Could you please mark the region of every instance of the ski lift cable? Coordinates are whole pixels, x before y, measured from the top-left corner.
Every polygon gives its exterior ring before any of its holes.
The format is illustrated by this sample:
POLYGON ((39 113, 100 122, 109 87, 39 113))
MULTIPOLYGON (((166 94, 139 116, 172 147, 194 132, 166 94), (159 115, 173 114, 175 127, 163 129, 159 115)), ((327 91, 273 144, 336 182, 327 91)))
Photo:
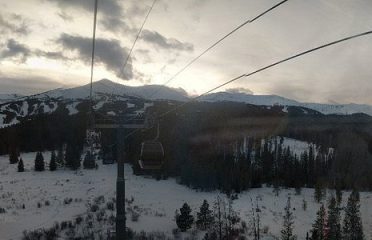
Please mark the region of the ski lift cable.
MULTIPOLYGON (((245 21, 226 34, 220 38, 206 49, 199 54, 190 61, 165 82, 158 86, 164 86, 168 84, 175 79, 182 73, 208 52, 214 48, 219 44, 249 23, 253 23, 254 22, 268 13, 290 0, 284 0, 280 2, 262 12, 253 18, 245 21)), ((153 91, 153 93, 149 95, 147 99, 152 100, 150 99, 158 93, 159 93, 160 89, 161 88, 157 88, 157 89, 153 91)))
POLYGON ((96 26, 97 20, 98 4, 98 0, 95 0, 94 11, 93 29, 92 46, 91 64, 90 81, 90 90, 89 94, 90 104, 90 108, 89 110, 90 114, 89 118, 91 122, 88 124, 92 124, 93 119, 94 121, 93 106, 93 84, 94 66, 95 53, 96 37, 96 26))
MULTIPOLYGON (((215 42, 210 46, 195 57, 190 61, 183 67, 178 71, 175 74, 162 84, 163 86, 168 84, 175 79, 182 73, 192 65, 204 55, 233 34, 243 27, 249 23, 253 23, 254 22, 260 18, 288 1, 289 0, 284 0, 266 10, 255 17, 251 19, 245 21, 233 29, 233 30, 226 34, 215 42)), ((150 98, 154 96, 155 94, 159 92, 159 90, 153 93, 150 97, 150 98)))
MULTIPOLYGON (((157 1, 158 0, 154 0, 145 17, 133 43, 127 55, 123 65, 120 70, 120 72, 118 77, 119 81, 125 74, 125 68, 126 68, 128 64, 133 51, 140 36, 147 21, 157 1)), ((112 94, 114 94, 115 90, 114 86, 112 94)))
MULTIPOLYGON (((159 120, 160 120, 167 115, 191 103, 212 92, 220 88, 245 77, 249 77, 256 74, 264 71, 281 64, 300 57, 325 48, 344 42, 357 38, 372 34, 372 30, 361 33, 353 35, 340 39, 321 45, 301 52, 286 58, 270 64, 264 67, 258 69, 249 73, 244 74, 240 75, 221 84, 195 97, 186 102, 183 103, 159 115, 159 120)), ((134 133, 138 130, 134 130, 125 137, 135 134, 134 133)))

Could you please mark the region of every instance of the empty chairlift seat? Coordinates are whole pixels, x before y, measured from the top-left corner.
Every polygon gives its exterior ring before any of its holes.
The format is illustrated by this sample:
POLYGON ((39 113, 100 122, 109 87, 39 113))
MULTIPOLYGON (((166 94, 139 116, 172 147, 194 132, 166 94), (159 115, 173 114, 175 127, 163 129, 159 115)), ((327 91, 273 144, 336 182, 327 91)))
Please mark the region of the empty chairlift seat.
POLYGON ((142 143, 139 163, 140 167, 145 170, 157 170, 161 169, 164 162, 164 152, 163 145, 158 141, 146 141, 142 143))

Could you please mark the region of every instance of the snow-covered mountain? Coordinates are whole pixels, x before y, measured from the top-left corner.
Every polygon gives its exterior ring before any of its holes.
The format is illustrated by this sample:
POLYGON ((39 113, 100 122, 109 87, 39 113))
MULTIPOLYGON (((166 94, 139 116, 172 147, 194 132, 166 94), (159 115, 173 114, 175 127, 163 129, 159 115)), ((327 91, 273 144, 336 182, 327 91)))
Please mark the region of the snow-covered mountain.
MULTIPOLYGON (((66 111, 70 116, 79 113, 82 105, 89 97, 90 91, 90 85, 88 85, 65 89, 61 88, 30 96, 23 96, 12 94, 0 95, 0 127, 7 127, 19 123, 22 118, 44 113, 49 114, 57 111, 66 111)), ((95 104, 94 109, 103 111, 107 108, 103 107, 108 106, 118 100, 122 101, 126 106, 134 111, 139 111, 144 108, 144 103, 154 100, 188 101, 190 98, 184 90, 158 85, 150 85, 135 87, 127 86, 104 79, 93 83, 93 91, 95 104)), ((302 103, 297 101, 274 95, 254 95, 238 92, 219 92, 204 96, 198 101, 211 102, 240 102, 262 106, 283 106, 282 111, 286 112, 291 107, 295 107, 305 114, 310 113, 312 109, 316 113, 329 114, 344 114, 364 113, 372 116, 372 106, 368 105, 352 104, 339 105, 308 103, 302 103)))
POLYGON ((274 95, 252 95, 244 93, 239 93, 219 92, 207 95, 200 99, 203 101, 216 102, 230 101, 231 102, 242 102, 250 104, 257 105, 271 106, 278 105, 286 107, 289 106, 293 106, 309 108, 324 114, 340 114, 344 115, 347 114, 364 113, 372 116, 372 105, 354 104, 330 104, 308 103, 302 103, 297 101, 274 95))
POLYGON ((12 101, 19 98, 23 97, 22 95, 16 94, 0 94, 0 104, 3 103, 12 101))
MULTIPOLYGON (((151 100, 167 100, 184 101, 188 100, 187 93, 182 89, 171 88, 159 85, 150 85, 134 87, 128 86, 113 82, 106 79, 104 79, 93 83, 93 94, 95 98, 99 97, 103 95, 110 96, 108 95, 125 97, 128 96, 151 100)), ((64 89, 61 88, 27 97, 30 98, 52 98, 75 99, 84 99, 89 97, 90 93, 90 84, 79 86, 79 87, 64 89)))

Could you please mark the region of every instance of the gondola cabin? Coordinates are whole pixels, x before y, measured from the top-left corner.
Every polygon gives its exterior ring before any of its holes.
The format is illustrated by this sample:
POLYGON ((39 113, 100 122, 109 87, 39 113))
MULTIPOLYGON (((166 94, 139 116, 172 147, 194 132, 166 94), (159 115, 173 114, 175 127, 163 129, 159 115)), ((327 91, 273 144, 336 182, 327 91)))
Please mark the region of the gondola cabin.
POLYGON ((163 145, 158 141, 144 141, 141 146, 141 150, 139 164, 142 170, 158 170, 162 168, 164 161, 164 152, 163 145))

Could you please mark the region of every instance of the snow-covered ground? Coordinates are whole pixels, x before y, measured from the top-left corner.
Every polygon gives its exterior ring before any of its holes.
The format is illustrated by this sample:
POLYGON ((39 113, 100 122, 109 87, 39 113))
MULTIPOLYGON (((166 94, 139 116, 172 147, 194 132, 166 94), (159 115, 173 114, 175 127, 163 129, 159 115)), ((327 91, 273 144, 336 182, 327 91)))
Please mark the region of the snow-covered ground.
MULTIPOLYGON (((115 189, 116 165, 100 165, 98 170, 85 170, 75 171, 65 170, 38 172, 32 171, 35 153, 21 154, 25 164, 26 172, 17 173, 17 165, 9 165, 7 156, 0 156, 0 207, 6 208, 6 213, 0 214, 0 240, 19 239, 22 235, 22 230, 31 230, 42 227, 51 227, 55 221, 70 220, 75 216, 86 212, 86 204, 97 196, 103 195, 107 199, 114 197, 115 189), (66 198, 75 199, 72 203, 67 205, 62 202, 66 198), (45 201, 50 201, 49 207, 45 205, 45 201), (37 204, 42 203, 39 209, 37 204), (21 208, 24 203, 25 209, 21 208)), ((178 184, 175 179, 157 181, 149 178, 133 175, 130 166, 125 166, 127 199, 134 198, 132 205, 138 206, 140 210, 140 216, 138 222, 134 222, 128 217, 128 226, 136 231, 163 231, 172 237, 172 229, 176 228, 174 217, 175 210, 180 208, 185 201, 192 207, 194 215, 205 198, 212 204, 219 192, 199 192, 178 184)), ((234 201, 234 207, 244 221, 249 222, 252 206, 256 204, 256 198, 262 211, 261 216, 262 227, 266 226, 273 235, 279 236, 282 223, 282 213, 288 196, 291 196, 295 217, 295 233, 298 234, 299 239, 303 239, 313 223, 319 205, 313 201, 313 189, 303 189, 301 195, 295 195, 293 189, 283 190, 276 197, 271 188, 262 188, 248 191, 240 194, 238 199, 234 201), (302 206, 304 199, 307 203, 307 210, 303 210, 302 206)), ((366 239, 370 239, 372 235, 372 193, 361 193, 361 209, 366 239)), ((50 153, 44 153, 44 157, 48 163, 50 153)), ((346 199, 348 194, 344 194, 344 205, 346 199)))

